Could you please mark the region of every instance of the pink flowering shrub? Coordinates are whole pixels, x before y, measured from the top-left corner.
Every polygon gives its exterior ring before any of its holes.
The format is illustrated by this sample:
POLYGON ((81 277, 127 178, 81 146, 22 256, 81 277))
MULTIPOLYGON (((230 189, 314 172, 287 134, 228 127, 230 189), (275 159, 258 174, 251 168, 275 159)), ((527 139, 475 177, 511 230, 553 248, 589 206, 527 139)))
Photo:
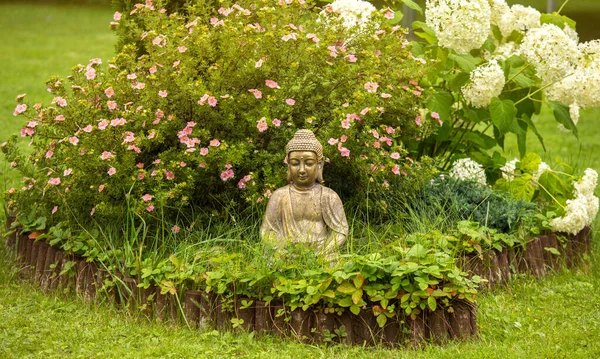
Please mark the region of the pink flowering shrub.
MULTIPOLYGON (((170 217, 176 216, 179 210, 193 205, 216 210, 232 205, 240 209, 256 204, 264 204, 271 191, 286 183, 285 144, 299 128, 314 130, 324 147, 326 184, 340 193, 346 201, 362 205, 368 188, 389 192, 407 175, 417 154, 408 153, 407 148, 439 123, 433 118, 415 124, 420 93, 415 85, 428 66, 411 56, 402 30, 389 24, 384 10, 373 14, 372 21, 357 34, 350 35, 343 27, 327 27, 319 19, 321 9, 310 2, 269 1, 258 3, 241 1, 237 3, 223 2, 220 8, 187 7, 185 13, 170 13, 154 7, 151 2, 135 6, 131 12, 115 15, 114 27, 128 26, 127 33, 137 41, 125 45, 111 61, 92 60, 89 64, 76 66, 67 80, 52 78, 46 84, 55 97, 50 105, 29 104, 21 97, 14 113, 27 119, 21 136, 30 137, 34 150, 27 164, 16 166, 27 174, 22 190, 9 195, 14 208, 36 202, 48 214, 59 205, 53 216, 75 215, 82 218, 121 215, 126 201, 139 215, 154 215, 158 210, 170 217)), ((3 147, 9 158, 23 162, 10 142, 3 147)), ((330 13, 330 22, 337 21, 338 14, 330 13)))

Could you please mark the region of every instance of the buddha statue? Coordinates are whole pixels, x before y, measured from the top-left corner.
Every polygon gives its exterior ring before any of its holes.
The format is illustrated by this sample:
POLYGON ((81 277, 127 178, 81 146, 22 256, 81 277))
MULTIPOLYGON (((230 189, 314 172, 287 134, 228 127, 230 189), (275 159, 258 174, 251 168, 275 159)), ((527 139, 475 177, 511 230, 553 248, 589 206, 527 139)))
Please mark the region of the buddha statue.
POLYGON ((299 130, 289 142, 286 147, 287 162, 288 166, 287 177, 289 184, 276 190, 269 200, 260 232, 262 240, 271 242, 277 251, 289 243, 302 243, 314 249, 320 255, 330 260, 336 257, 338 247, 344 243, 348 232, 348 225, 342 203, 338 195, 332 190, 322 185, 323 159, 323 148, 311 130, 299 130))

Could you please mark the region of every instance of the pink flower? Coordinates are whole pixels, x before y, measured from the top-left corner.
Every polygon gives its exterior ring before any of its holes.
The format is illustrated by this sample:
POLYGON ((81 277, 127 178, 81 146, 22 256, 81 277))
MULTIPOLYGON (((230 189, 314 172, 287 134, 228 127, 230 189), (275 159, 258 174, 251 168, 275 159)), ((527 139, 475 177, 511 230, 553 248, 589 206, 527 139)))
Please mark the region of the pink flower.
POLYGON ((211 96, 208 99, 208 103, 211 107, 215 107, 217 104, 217 99, 215 97, 211 96))
POLYGON ((344 143, 345 142, 347 141, 348 137, 349 136, 343 135, 340 137, 340 142, 344 143))
POLYGON ((375 149, 379 149, 381 146, 382 145, 378 142, 374 142, 373 145, 373 146, 375 149))
POLYGON ((145 179, 145 173, 141 172, 143 173, 138 174, 138 178, 137 176, 138 180, 140 180, 141 181, 145 179))
POLYGON ((279 119, 275 118, 272 120, 272 124, 276 127, 279 127, 281 125, 281 121, 279 119))
POLYGON ((78 137, 74 136, 69 138, 69 142, 73 145, 77 145, 79 141, 78 137))
POLYGON ((209 153, 209 149, 207 148, 201 148, 200 151, 200 155, 205 156, 209 153))
POLYGON ((371 108, 367 107, 365 108, 362 110, 361 110, 360 114, 363 116, 367 114, 370 110, 370 109, 371 108))
POLYGON ((221 181, 226 181, 231 178, 234 177, 234 173, 233 170, 229 169, 226 169, 225 171, 221 173, 220 178, 223 180, 221 181))
POLYGON ((85 75, 88 80, 94 80, 96 76, 96 72, 94 68, 92 67, 88 67, 86 72, 85 75))
POLYGON ((95 207, 93 207, 90 213, 90 216, 93 216, 95 212, 95 207))
POLYGON ((125 139, 124 139, 123 143, 129 143, 134 141, 135 140, 135 136, 133 132, 127 131, 123 134, 125 135, 125 139))
POLYGON ((265 80, 265 83, 267 87, 272 88, 280 88, 280 87, 277 83, 277 82, 270 80, 265 80))
POLYGON ((88 133, 92 132, 93 128, 93 126, 92 125, 88 125, 82 129, 84 132, 88 133))
POLYGON ((100 130, 104 130, 109 124, 109 122, 107 120, 103 119, 99 122, 98 127, 100 130))
POLYGON ((216 26, 214 27, 221 25, 225 24, 224 23, 223 20, 218 20, 218 19, 214 17, 213 16, 210 20, 211 25, 216 26))
POLYGON ((54 178, 50 178, 48 182, 48 184, 56 186, 60 184, 61 183, 61 179, 58 177, 54 178))
POLYGON ((108 98, 111 98, 115 93, 112 87, 107 88, 104 92, 105 94, 108 98))
POLYGON ((432 112, 431 115, 431 117, 438 120, 440 119, 440 115, 436 112, 432 112))
POLYGON ((176 225, 174 225, 171 229, 172 233, 179 233, 180 231, 180 227, 176 225))
POLYGON ((161 163, 161 160, 159 159, 157 159, 152 162, 152 163, 156 165, 161 163))
POLYGON ((111 176, 115 174, 116 173, 116 169, 114 167, 110 167, 108 171, 107 172, 108 175, 111 176))
POLYGON ((146 195, 142 196, 142 200, 145 202, 147 202, 153 199, 153 196, 149 194, 144 194, 146 195))
POLYGON ((59 115, 55 117, 55 121, 64 121, 65 119, 64 115, 60 114, 62 115, 59 115))
POLYGON ((392 159, 396 159, 396 160, 400 158, 400 154, 398 152, 394 152, 390 154, 390 156, 392 159))
POLYGON ((391 170, 392 170, 392 171, 395 175, 399 175, 400 173, 400 169, 398 165, 397 164, 393 166, 391 170))
POLYGON ((136 82, 130 86, 135 89, 139 89, 140 90, 145 88, 145 84, 140 82, 136 82))
POLYGON ((136 167, 140 169, 143 169, 144 167, 144 163, 140 162, 136 164, 136 167))
POLYGON ((410 80, 409 83, 410 84, 414 86, 418 86, 418 82, 414 80, 410 80))
POLYGON ((366 92, 373 93, 377 92, 379 86, 377 83, 373 82, 368 82, 364 84, 364 89, 368 91, 366 92))
POLYGON ((137 75, 134 73, 130 74, 129 74, 125 77, 128 79, 132 80, 137 78, 137 75))
POLYGON ((268 128, 268 126, 265 117, 264 117, 257 121, 257 128, 259 132, 263 132, 267 130, 268 128))
POLYGON ((15 109, 13 113, 13 116, 16 116, 26 111, 27 107, 27 105, 25 104, 18 104, 15 109))
POLYGON ((151 130, 147 137, 148 139, 152 139, 156 136, 156 132, 155 130, 151 130))
POLYGON ((351 125, 351 123, 348 119, 341 121, 341 127, 344 129, 349 129, 351 125))
POLYGON ((350 150, 344 147, 343 147, 339 149, 340 155, 343 157, 349 157, 350 155, 350 150))
POLYGON ((58 211, 58 206, 54 206, 51 213, 54 214, 58 211))
POLYGON ((117 108, 117 103, 114 101, 109 101, 108 100, 107 105, 110 111, 112 111, 117 108))
POLYGON ((345 108, 349 107, 350 104, 346 102, 347 103, 342 104, 341 106, 345 108))
POLYGON ((320 42, 320 39, 315 35, 317 34, 311 33, 307 34, 306 37, 308 39, 312 39, 313 42, 318 43, 320 42))
POLYGON ((413 92, 415 96, 420 96, 421 94, 421 92, 416 90, 413 92))
POLYGON ((166 177, 168 180, 172 180, 176 178, 175 177, 174 173, 168 170, 166 172, 166 177))
POLYGON ((71 174, 73 170, 71 169, 73 168, 69 168, 65 170, 64 169, 63 176, 67 176, 71 174))
POLYGON ((187 47, 185 46, 180 46, 177 48, 178 52, 183 53, 187 51, 187 47))
POLYGON ((151 212, 155 209, 154 205, 150 204, 147 208, 146 206, 146 210, 147 212, 151 212))
POLYGON ((238 183, 238 188, 241 189, 246 188, 246 182, 250 181, 252 178, 252 176, 250 175, 245 175, 238 183))
POLYGON ((125 125, 126 121, 124 118, 116 118, 112 120, 111 120, 110 124, 112 127, 121 126, 125 125))
POLYGON ((10 164, 10 167, 13 168, 17 166, 17 163, 14 161, 13 160, 10 164))
POLYGON ((166 90, 160 90, 158 93, 159 96, 165 98, 166 98, 168 94, 166 90))
POLYGON ((292 33, 294 32, 291 33, 286 35, 284 35, 281 39, 286 42, 290 40, 290 39, 297 40, 297 38, 296 33, 292 33))
POLYGON ((54 153, 53 152, 52 150, 48 150, 45 155, 45 158, 48 159, 52 157, 54 153))
POLYGON ((32 129, 27 127, 22 129, 21 130, 21 137, 30 136, 34 136, 32 135, 36 132, 32 129))
POLYGON ((105 160, 114 158, 115 156, 114 154, 108 151, 104 151, 100 156, 102 160, 105 160))
POLYGON ((393 134, 395 132, 394 128, 390 127, 386 127, 386 133, 389 134, 393 134))
POLYGON ((250 89, 247 91, 253 93, 253 95, 254 95, 256 99, 261 99, 262 97, 262 92, 260 90, 256 89, 250 89))
POLYGON ((157 71, 157 66, 155 65, 153 66, 149 69, 149 73, 152 74, 156 73, 157 71))
POLYGON ((113 16, 113 20, 116 21, 120 21, 122 16, 123 15, 119 12, 115 12, 113 16))
POLYGON ((415 119, 415 122, 417 126, 422 126, 421 121, 421 116, 417 116, 415 119))
POLYGON ((163 35, 159 35, 152 40, 152 44, 156 46, 163 47, 166 45, 166 37, 163 35))
POLYGON ((336 138, 331 138, 328 140, 328 144, 333 145, 337 144, 339 140, 336 138))
POLYGON ((210 141, 210 146, 216 147, 220 146, 221 142, 217 139, 214 139, 210 141))
POLYGON ((259 60, 255 62, 255 68, 259 68, 261 67, 263 63, 263 59, 262 58, 260 59, 259 60))
POLYGON ((67 106, 67 102, 64 98, 60 97, 55 97, 52 101, 53 105, 55 103, 59 105, 60 107, 64 107, 67 106))
POLYGON ((180 60, 176 60, 176 62, 175 60, 172 66, 173 68, 177 67, 180 63, 181 62, 180 60))
POLYGON ((291 105, 289 106, 294 106, 295 104, 295 100, 290 98, 289 98, 285 100, 286 104, 291 105))
POLYGON ((386 93, 382 93, 381 96, 383 98, 390 98, 393 96, 390 94, 386 93))
POLYGON ((384 15, 385 18, 388 19, 393 19, 394 17, 394 13, 391 11, 387 11, 384 15))
POLYGON ((357 61, 357 57, 353 54, 351 54, 346 56, 347 61, 353 63, 357 61))

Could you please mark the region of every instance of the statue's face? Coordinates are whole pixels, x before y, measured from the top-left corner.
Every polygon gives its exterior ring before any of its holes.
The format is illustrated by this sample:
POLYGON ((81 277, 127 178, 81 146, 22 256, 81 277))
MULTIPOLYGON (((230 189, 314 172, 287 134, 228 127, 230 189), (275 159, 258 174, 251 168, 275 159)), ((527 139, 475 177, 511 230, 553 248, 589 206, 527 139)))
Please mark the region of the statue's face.
POLYGON ((293 182, 295 187, 302 189, 312 187, 316 182, 318 172, 321 165, 318 161, 317 155, 311 151, 291 151, 288 156, 288 165, 293 182))

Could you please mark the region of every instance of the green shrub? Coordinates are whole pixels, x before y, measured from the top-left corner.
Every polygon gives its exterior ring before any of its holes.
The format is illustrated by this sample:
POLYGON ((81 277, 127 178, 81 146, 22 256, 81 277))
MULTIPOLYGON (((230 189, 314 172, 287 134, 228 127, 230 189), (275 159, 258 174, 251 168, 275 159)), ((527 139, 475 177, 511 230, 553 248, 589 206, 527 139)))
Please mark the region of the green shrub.
POLYGON ((288 4, 271 1, 257 4, 242 1, 230 7, 224 2, 220 11, 199 3, 189 7, 184 14, 168 14, 152 7, 136 5, 132 14, 123 14, 121 19, 142 19, 144 26, 127 30, 141 43, 125 45, 108 66, 95 59, 85 66, 77 65, 67 81, 52 77, 46 84, 55 97, 50 105, 32 105, 20 98, 18 112, 29 120, 21 135, 31 137, 34 150, 28 161, 15 155, 10 144, 4 146, 5 152, 28 177, 23 189, 10 194, 14 211, 37 204, 41 212, 56 221, 72 215, 84 223, 92 214, 97 218, 123 218, 126 201, 141 216, 155 216, 172 220, 185 208, 200 206, 210 215, 231 207, 237 213, 265 203, 271 192, 285 183, 284 146, 298 128, 311 128, 323 143, 326 158, 325 177, 328 186, 339 192, 344 200, 363 206, 373 187, 389 188, 381 196, 393 194, 410 170, 412 161, 404 146, 438 125, 434 120, 415 123, 419 98, 415 81, 427 67, 408 52, 402 29, 391 26, 381 13, 375 12, 372 22, 359 30, 344 30, 333 14, 326 27, 313 2, 288 4))
POLYGON ((422 192, 422 202, 417 202, 424 208, 416 208, 417 211, 426 211, 430 208, 442 209, 448 213, 455 216, 457 220, 470 220, 505 233, 515 230, 520 224, 524 217, 532 213, 536 206, 529 202, 515 199, 506 192, 495 190, 470 181, 465 181, 441 176, 426 185, 422 192))

